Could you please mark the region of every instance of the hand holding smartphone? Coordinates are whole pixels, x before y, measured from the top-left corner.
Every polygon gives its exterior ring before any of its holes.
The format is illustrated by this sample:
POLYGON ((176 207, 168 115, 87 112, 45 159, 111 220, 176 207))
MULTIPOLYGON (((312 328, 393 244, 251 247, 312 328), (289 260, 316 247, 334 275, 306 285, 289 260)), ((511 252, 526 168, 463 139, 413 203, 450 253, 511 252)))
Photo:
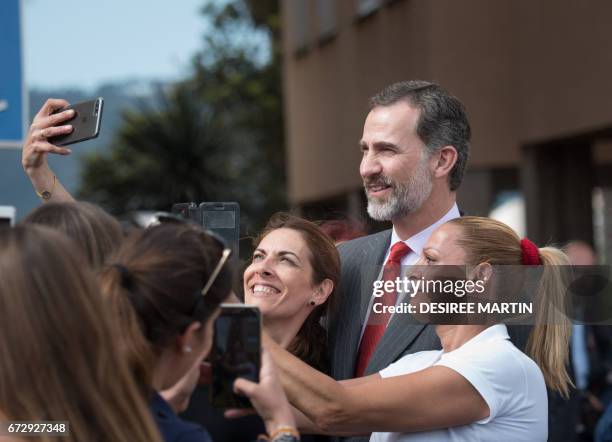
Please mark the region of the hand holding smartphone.
POLYGON ((212 374, 212 383, 210 391, 210 400, 213 406, 220 408, 251 408, 251 404, 248 399, 233 392, 234 381, 238 378, 244 378, 256 383, 259 382, 259 375, 261 364, 261 319, 258 307, 241 304, 221 304, 221 315, 216 320, 214 328, 214 338, 211 359, 213 369, 212 374))
POLYGON ((74 110, 74 116, 69 120, 64 121, 62 125, 71 124, 73 129, 69 134, 59 135, 49 138, 48 141, 52 144, 58 146, 64 146, 95 138, 99 135, 104 99, 100 97, 94 100, 91 100, 74 104, 67 107, 55 110, 52 114, 56 114, 70 109, 74 110))

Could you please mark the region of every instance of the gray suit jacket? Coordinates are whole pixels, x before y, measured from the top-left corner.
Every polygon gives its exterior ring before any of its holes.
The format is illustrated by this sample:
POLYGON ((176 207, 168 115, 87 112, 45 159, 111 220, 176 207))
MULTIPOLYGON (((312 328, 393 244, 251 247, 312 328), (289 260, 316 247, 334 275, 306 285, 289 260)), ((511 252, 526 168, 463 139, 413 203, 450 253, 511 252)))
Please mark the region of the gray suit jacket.
MULTIPOLYGON (((387 251, 390 245, 391 229, 382 232, 357 239, 341 244, 339 248, 342 264, 342 272, 336 312, 330 316, 328 324, 331 373, 334 378, 340 380, 354 377, 361 330, 365 320, 374 282, 378 277, 387 251)), ((366 370, 366 374, 375 373, 406 354, 424 350, 440 349, 440 344, 433 327, 424 325, 411 320, 411 315, 394 315, 366 370)))
MULTIPOLYGON (((391 238, 391 229, 344 243, 338 247, 342 263, 341 282, 337 294, 338 298, 336 311, 330 313, 328 320, 328 339, 330 355, 331 375, 338 380, 354 378, 361 330, 365 320, 374 282, 378 278, 391 238)), ((406 355, 421 351, 440 349, 441 345, 433 326, 416 322, 411 315, 398 314, 393 316, 365 371, 366 375, 377 372, 406 355)), ((518 348, 524 349, 529 327, 510 327, 509 331, 513 341, 518 348)), ((369 437, 342 439, 350 442, 367 441, 369 437)))

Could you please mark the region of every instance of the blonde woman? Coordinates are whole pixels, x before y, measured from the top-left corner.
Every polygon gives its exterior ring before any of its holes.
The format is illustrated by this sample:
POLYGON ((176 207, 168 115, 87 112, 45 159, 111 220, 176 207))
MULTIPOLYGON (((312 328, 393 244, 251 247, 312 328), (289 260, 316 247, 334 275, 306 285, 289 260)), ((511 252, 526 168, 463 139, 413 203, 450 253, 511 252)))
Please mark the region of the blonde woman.
POLYGON ((567 396, 571 383, 565 368, 571 324, 564 316, 552 325, 550 317, 562 302, 564 282, 558 266, 568 264, 566 256, 556 248, 538 248, 528 240, 522 240, 506 225, 488 218, 462 217, 445 223, 433 233, 423 250, 420 265, 468 265, 472 270, 470 278, 487 279, 489 284, 495 281, 495 265, 542 265, 543 274, 535 298, 538 325, 533 328, 527 346, 528 356, 515 347, 509 339, 505 325, 436 325, 436 332, 442 344, 442 350, 421 352, 405 356, 379 373, 365 377, 338 382, 312 369, 283 350, 270 339, 265 341, 276 362, 288 397, 297 410, 300 425, 304 431, 340 435, 356 435, 371 434, 371 441, 462 441, 485 440, 514 441, 545 441, 547 437, 547 399, 546 386, 567 396))
POLYGON ((85 256, 66 238, 49 228, 40 226, 24 226, 0 230, 0 420, 15 421, 68 421, 70 431, 66 436, 36 438, 43 441, 114 441, 119 442, 162 441, 147 405, 135 383, 127 364, 116 349, 116 342, 109 311, 97 288, 94 276, 85 264, 85 256))

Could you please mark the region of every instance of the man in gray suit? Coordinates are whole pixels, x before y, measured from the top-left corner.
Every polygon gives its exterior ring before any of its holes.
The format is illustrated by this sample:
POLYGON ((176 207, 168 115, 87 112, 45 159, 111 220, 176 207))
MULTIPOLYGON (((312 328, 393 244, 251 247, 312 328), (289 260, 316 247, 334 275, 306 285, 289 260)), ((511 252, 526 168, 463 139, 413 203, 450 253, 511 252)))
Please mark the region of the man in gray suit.
POLYGON ((419 259, 422 249, 433 230, 448 220, 460 216, 456 203, 456 190, 460 186, 469 155, 470 128, 464 107, 459 100, 435 84, 423 81, 406 81, 389 86, 371 99, 371 109, 367 116, 360 145, 363 156, 360 169, 368 202, 368 213, 373 219, 392 221, 392 229, 344 243, 339 246, 342 263, 342 271, 338 307, 335 313, 330 315, 328 325, 332 376, 339 380, 375 373, 406 354, 424 350, 440 349, 440 344, 433 327, 411 322, 410 315, 394 315, 383 330, 381 336, 370 336, 368 329, 373 282, 381 277, 383 264, 387 262, 393 245, 401 241, 407 245, 399 258, 401 265, 412 265, 419 259), (366 349, 363 341, 368 341, 371 349, 366 349))

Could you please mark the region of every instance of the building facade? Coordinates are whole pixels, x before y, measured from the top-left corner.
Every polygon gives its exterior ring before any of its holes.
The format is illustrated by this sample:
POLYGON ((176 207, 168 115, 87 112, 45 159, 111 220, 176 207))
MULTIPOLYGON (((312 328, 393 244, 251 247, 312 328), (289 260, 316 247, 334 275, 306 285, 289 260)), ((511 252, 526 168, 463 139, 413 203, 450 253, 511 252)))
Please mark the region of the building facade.
POLYGON ((392 82, 409 79, 433 80, 461 99, 468 109, 473 135, 468 173, 458 195, 461 208, 471 214, 486 215, 504 191, 520 192, 525 201, 528 233, 536 242, 565 241, 578 238, 593 243, 595 236, 592 205, 594 188, 609 213, 612 198, 612 35, 609 31, 612 3, 606 1, 562 2, 555 0, 282 0, 282 6, 288 178, 290 205, 308 215, 319 218, 333 211, 355 217, 363 216, 364 199, 358 170, 360 159, 359 142, 370 96, 392 82))

